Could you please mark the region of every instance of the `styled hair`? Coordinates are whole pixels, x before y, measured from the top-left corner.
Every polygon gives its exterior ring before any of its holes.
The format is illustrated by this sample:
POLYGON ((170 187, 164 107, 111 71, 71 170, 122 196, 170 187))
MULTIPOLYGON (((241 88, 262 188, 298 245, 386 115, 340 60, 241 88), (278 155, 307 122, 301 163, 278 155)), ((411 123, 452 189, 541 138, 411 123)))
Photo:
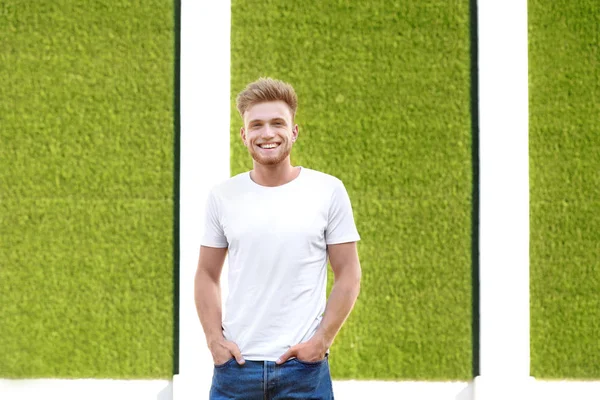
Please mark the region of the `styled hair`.
POLYGON ((245 89, 239 93, 236 99, 237 108, 242 118, 246 110, 252 106, 260 103, 274 101, 283 101, 289 106, 293 119, 295 115, 297 107, 297 96, 292 86, 284 81, 268 78, 261 78, 247 85, 245 89))

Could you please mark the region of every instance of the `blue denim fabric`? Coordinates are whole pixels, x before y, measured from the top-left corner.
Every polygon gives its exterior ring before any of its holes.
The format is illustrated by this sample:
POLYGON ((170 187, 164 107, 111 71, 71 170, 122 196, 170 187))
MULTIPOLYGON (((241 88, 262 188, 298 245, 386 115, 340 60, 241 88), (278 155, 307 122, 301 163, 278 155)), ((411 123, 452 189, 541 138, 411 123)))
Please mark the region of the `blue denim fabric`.
POLYGON ((292 359, 281 365, 277 365, 270 361, 246 361, 244 365, 239 365, 233 358, 224 364, 215 366, 210 394, 210 400, 289 400, 295 399, 312 400, 334 400, 328 358, 321 361, 310 363, 292 359))

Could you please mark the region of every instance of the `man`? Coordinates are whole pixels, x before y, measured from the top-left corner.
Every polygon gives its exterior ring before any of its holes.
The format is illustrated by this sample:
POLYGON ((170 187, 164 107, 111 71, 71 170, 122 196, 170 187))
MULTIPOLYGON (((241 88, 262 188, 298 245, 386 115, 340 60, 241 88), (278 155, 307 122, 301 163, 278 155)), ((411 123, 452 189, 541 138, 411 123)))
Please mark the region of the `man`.
POLYGON ((355 226, 349 197, 342 182, 333 176, 291 164, 290 152, 300 130, 294 122, 297 105, 297 96, 290 84, 268 78, 262 78, 250 84, 237 96, 237 106, 242 119, 241 138, 253 159, 253 170, 233 177, 212 189, 207 200, 206 220, 195 281, 195 298, 198 314, 215 364, 210 399, 280 400, 287 399, 334 399, 327 354, 334 339, 353 307, 359 292, 361 273, 356 244, 360 238, 355 226), (227 252, 229 259, 229 292, 224 319, 221 312, 220 276, 227 252), (328 258, 334 274, 334 284, 326 303, 327 262, 328 258))

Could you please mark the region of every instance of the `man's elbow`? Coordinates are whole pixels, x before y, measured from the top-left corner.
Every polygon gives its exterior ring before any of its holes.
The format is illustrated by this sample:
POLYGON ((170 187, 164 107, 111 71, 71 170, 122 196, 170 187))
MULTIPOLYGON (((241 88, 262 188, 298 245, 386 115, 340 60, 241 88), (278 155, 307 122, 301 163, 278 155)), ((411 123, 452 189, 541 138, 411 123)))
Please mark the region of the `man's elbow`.
POLYGON ((205 283, 211 283, 209 284, 219 285, 220 281, 220 275, 210 272, 210 269, 199 266, 196 271, 195 278, 195 283, 197 286, 201 285, 205 283))
POLYGON ((359 262, 356 269, 357 270, 355 280, 355 284, 357 295, 359 294, 361 285, 362 274, 362 270, 359 262))
POLYGON ((347 273, 341 277, 340 282, 348 291, 355 292, 357 296, 360 291, 362 275, 362 271, 359 263, 357 263, 350 268, 347 268, 347 273))

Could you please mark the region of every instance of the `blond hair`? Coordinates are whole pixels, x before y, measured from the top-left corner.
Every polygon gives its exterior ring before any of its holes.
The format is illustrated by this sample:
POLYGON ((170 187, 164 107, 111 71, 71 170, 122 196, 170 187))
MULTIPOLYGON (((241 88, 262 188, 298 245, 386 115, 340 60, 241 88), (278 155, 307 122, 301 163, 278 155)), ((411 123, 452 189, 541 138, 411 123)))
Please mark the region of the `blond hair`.
POLYGON ((286 103, 291 110, 292 118, 294 118, 297 107, 297 96, 292 86, 286 82, 266 77, 268 78, 261 78, 247 85, 245 89, 239 93, 236 99, 236 105, 241 117, 243 118, 245 111, 252 106, 259 103, 274 101, 282 101, 286 103))

